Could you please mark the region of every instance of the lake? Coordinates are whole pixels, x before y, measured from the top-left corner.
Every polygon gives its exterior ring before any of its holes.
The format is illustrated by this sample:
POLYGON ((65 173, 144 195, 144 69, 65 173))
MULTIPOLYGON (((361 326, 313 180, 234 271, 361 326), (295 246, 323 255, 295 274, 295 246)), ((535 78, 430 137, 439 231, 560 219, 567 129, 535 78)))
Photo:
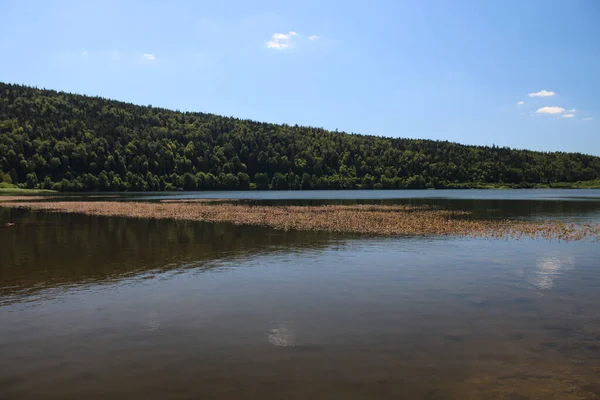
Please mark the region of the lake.
MULTIPOLYGON (((143 220, 46 213, 0 208, 0 224, 11 220, 16 226, 0 229, 0 399, 401 399, 597 399, 600 395, 600 243, 588 242, 562 242, 542 240, 494 240, 441 237, 405 238, 311 232, 277 231, 269 228, 163 220, 143 220)), ((360 202, 425 204, 472 211, 476 216, 497 218, 552 219, 600 222, 600 190, 439 191, 240 192, 121 195, 114 200, 205 197, 234 198, 269 204, 310 204, 360 202)))

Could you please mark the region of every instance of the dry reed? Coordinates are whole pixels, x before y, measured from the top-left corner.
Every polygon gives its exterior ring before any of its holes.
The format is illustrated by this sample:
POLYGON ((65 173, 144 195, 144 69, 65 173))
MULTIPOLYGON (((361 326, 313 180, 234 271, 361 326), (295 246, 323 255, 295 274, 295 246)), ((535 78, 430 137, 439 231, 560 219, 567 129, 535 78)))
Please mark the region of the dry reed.
POLYGON ((394 205, 335 205, 313 206, 274 206, 190 201, 166 202, 94 202, 74 201, 58 202, 3 202, 0 206, 32 209, 53 212, 63 212, 102 216, 115 216, 137 218, 168 219, 213 222, 224 222, 243 225, 266 226, 282 230, 324 231, 348 233, 406 236, 435 236, 444 235, 491 238, 541 238, 565 241, 582 240, 600 241, 600 223, 566 223, 559 221, 537 221, 482 219, 469 219, 469 212, 444 210, 424 206, 394 205))

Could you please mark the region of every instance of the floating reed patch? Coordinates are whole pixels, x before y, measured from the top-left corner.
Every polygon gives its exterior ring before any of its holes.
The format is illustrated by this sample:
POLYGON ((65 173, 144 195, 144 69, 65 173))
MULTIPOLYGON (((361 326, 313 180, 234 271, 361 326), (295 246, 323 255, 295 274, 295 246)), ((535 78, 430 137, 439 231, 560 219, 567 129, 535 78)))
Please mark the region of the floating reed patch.
POLYGON ((588 223, 568 223, 553 221, 489 220, 469 219, 469 212, 437 209, 425 206, 395 205, 335 205, 313 206, 272 206, 226 203, 196 202, 190 202, 83 202, 3 202, 0 206, 32 209, 53 212, 64 212, 103 216, 116 216, 138 218, 169 219, 212 222, 224 222, 242 225, 266 226, 284 230, 326 231, 337 232, 404 236, 435 236, 444 235, 491 238, 541 238, 567 241, 578 240, 600 240, 600 224, 588 223))

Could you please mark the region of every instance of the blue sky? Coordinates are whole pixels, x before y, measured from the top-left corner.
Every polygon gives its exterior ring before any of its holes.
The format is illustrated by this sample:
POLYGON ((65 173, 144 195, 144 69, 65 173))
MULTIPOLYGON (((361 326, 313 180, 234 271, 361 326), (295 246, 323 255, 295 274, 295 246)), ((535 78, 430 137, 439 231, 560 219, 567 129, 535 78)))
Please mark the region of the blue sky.
POLYGON ((200 111, 270 122, 308 125, 359 133, 398 137, 423 138, 541 150, 579 151, 600 156, 600 1, 433 1, 245 1, 48 1, 4 0, 0 2, 0 80, 187 111, 200 111))

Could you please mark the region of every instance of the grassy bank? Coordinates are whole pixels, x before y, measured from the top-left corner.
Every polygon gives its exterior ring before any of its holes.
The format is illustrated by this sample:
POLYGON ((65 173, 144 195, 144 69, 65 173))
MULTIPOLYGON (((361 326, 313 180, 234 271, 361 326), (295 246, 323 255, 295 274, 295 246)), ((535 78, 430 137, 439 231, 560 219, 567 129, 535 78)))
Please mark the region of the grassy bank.
POLYGON ((429 207, 400 205, 350 205, 304 206, 254 206, 238 203, 225 203, 195 202, 190 200, 179 202, 73 202, 0 202, 1 207, 14 207, 55 212, 77 213, 89 215, 160 219, 168 219, 213 222, 224 222, 242 225, 265 226, 283 230, 322 231, 398 236, 456 236, 498 238, 542 238, 568 241, 575 240, 600 240, 600 224, 572 223, 567 224, 556 221, 480 220, 469 218, 468 212, 444 210, 429 207))
POLYGON ((0 182, 0 195, 29 195, 44 194, 48 194, 57 193, 56 191, 43 189, 31 189, 19 188, 18 186, 4 182, 0 182))
POLYGON ((495 183, 473 183, 451 184, 441 187, 436 187, 436 189, 600 189, 600 178, 599 180, 572 182, 559 182, 547 184, 535 184, 524 182, 517 184, 495 183))
POLYGON ((583 181, 572 183, 556 183, 551 185, 550 187, 552 188, 556 188, 579 189, 600 189, 600 179, 596 179, 598 180, 588 181, 583 181))
POLYGON ((57 193, 56 191, 40 189, 31 189, 11 188, 0 188, 0 196, 5 195, 18 195, 22 196, 33 195, 48 194, 52 194, 57 193))

